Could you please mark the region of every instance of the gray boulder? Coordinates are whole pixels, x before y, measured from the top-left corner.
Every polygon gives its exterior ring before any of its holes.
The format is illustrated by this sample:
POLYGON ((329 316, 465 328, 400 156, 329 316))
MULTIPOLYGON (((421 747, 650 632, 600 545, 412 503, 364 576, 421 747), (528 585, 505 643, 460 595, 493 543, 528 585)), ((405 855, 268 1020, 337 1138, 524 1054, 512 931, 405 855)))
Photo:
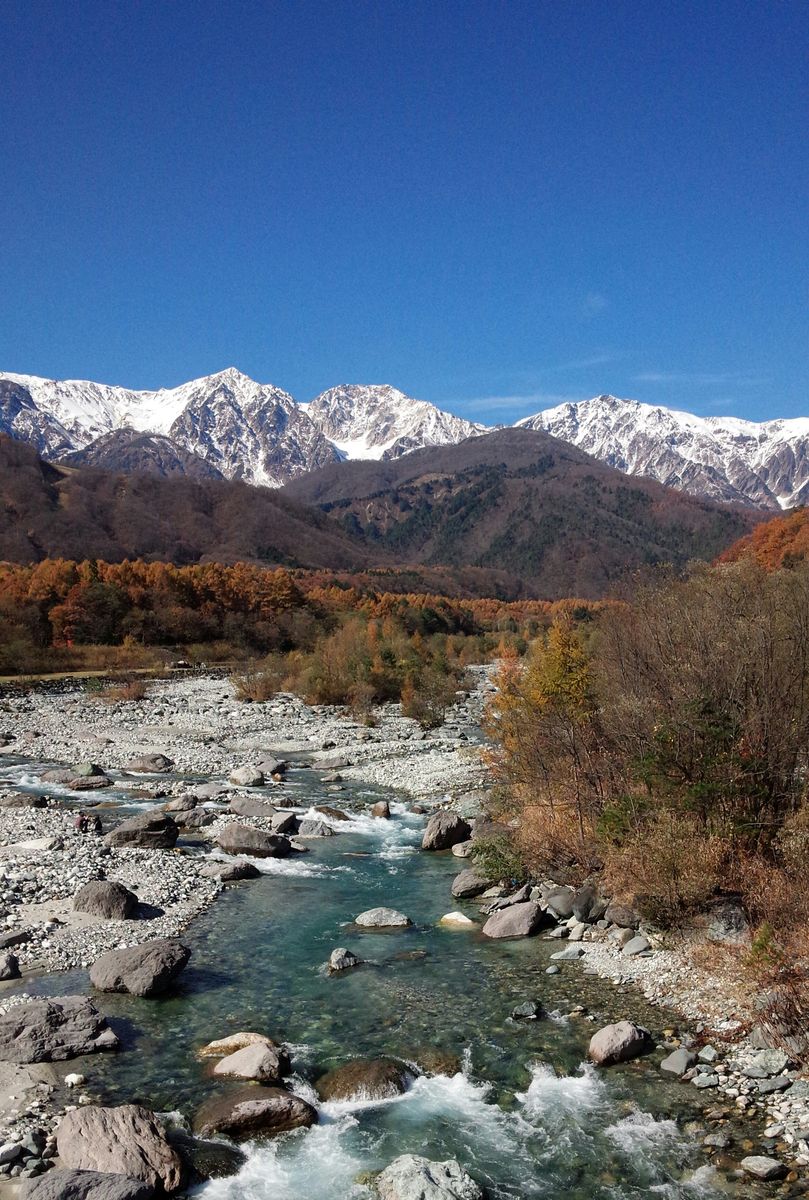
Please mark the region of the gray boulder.
POLYGON ((595 1033, 590 1041, 588 1053, 590 1059, 597 1065, 606 1066, 628 1061, 649 1052, 653 1045, 649 1032, 645 1029, 631 1022, 624 1020, 604 1027, 595 1033))
POLYGON ((181 1159, 166 1139, 164 1130, 150 1110, 138 1105, 125 1105, 114 1107, 87 1105, 66 1113, 57 1130, 57 1150, 63 1166, 83 1171, 110 1172, 142 1181, 153 1188, 172 1192, 182 1186, 184 1173, 181 1159))
POLYGON ((204 1137, 219 1133, 238 1140, 261 1136, 267 1136, 302 1127, 309 1127, 317 1122, 317 1112, 313 1107, 299 1097, 277 1087, 259 1087, 248 1085, 235 1091, 212 1097, 198 1109, 194 1119, 194 1131, 204 1137))
POLYGON ((455 844, 471 839, 472 829, 469 823, 456 813, 449 811, 442 811, 433 814, 428 821, 422 840, 422 850, 437 851, 451 849, 455 844))
POLYGON ((161 773, 169 771, 175 766, 174 761, 167 756, 159 753, 150 753, 135 757, 126 763, 125 768, 128 772, 145 773, 161 773))
POLYGON ((628 928, 637 929, 640 923, 640 914, 629 905, 615 901, 609 904, 604 913, 604 918, 609 922, 618 926, 628 928))
POLYGON ((351 951, 343 947, 338 947, 333 950, 330 955, 327 966, 328 973, 333 974, 359 966, 363 961, 351 951))
POLYGON ((177 939, 166 938, 150 941, 138 946, 122 949, 114 949, 102 955, 90 968, 90 980, 99 991, 128 993, 142 997, 151 997, 164 993, 189 961, 190 950, 177 939))
POLYGON ((20 978, 20 973, 19 962, 16 956, 12 953, 0 953, 0 981, 5 981, 20 978))
POLYGON ((105 880, 91 880, 80 888, 74 897, 73 905, 74 911, 106 919, 122 920, 136 917, 138 908, 138 898, 122 884, 105 880))
POLYGON ((715 900, 705 912, 705 930, 707 939, 713 943, 735 946, 744 946, 749 944, 752 936, 749 922, 741 901, 731 898, 724 898, 715 900))
POLYGON ((0 1061, 26 1064, 67 1060, 97 1051, 116 1049, 119 1040, 89 997, 71 996, 58 999, 35 999, 14 1006, 4 1013, 0 1013, 0 1061))
POLYGON ((24 1182, 20 1192, 20 1200, 151 1200, 155 1195, 154 1186, 140 1180, 106 1172, 58 1169, 24 1182))
POLYGON ((574 889, 567 886, 559 886, 553 888, 546 894, 545 901, 547 905, 559 919, 569 919, 573 914, 573 907, 575 895, 574 889))
POLYGON ((285 1050, 268 1041, 264 1043, 255 1043, 245 1046, 220 1060, 213 1069, 214 1075, 235 1077, 262 1083, 278 1083, 290 1070, 290 1062, 285 1050))
POLYGON ((309 818, 300 820, 297 833, 301 837, 331 837, 336 835, 337 831, 325 821, 309 818))
POLYGON ((537 902, 525 901, 497 911, 491 915, 483 926, 482 933, 489 938, 500 939, 532 936, 548 923, 548 918, 537 902))
POLYGON ((271 822, 271 827, 274 833, 285 834, 293 834, 297 832, 300 823, 300 819, 296 814, 289 812, 277 812, 271 822))
POLYGON ((417 1155, 405 1154, 392 1161, 376 1178, 375 1187, 381 1200, 483 1200, 483 1191, 460 1165, 456 1160, 436 1162, 417 1155))
POLYGON ((290 767, 288 761, 271 756, 261 757, 257 765, 259 769, 269 776, 284 776, 290 767))
POLYGON ((400 912, 386 907, 377 907, 363 912, 355 918, 355 924, 360 927, 375 928, 389 928, 410 926, 412 923, 408 917, 400 912))
POLYGON ((638 934, 624 943, 622 951, 624 955, 630 956, 634 956, 647 953, 651 948, 650 944, 645 936, 638 934))
POLYGON ((229 782, 233 785, 241 787, 260 787, 265 785, 265 777, 262 771, 255 767, 247 766, 243 766, 232 771, 229 778, 229 782))
POLYGON ((154 809, 137 815, 122 822, 118 827, 107 834, 104 840, 109 845, 115 847, 131 847, 149 849, 170 849, 174 847, 178 836, 178 827, 169 814, 154 809))
POLYGON ((579 945, 569 945, 562 950, 554 952, 550 958, 557 961, 576 961, 585 955, 585 949, 579 945))
POLYGON ((270 820, 275 816, 277 811, 275 807, 270 801, 257 797, 236 795, 231 799, 230 806, 231 811, 239 816, 253 818, 264 818, 270 820))
POLYGON ((205 827, 210 825, 215 821, 216 814, 213 812, 204 808, 196 808, 192 810, 184 810, 174 814, 174 818, 177 824, 185 829, 196 829, 205 827))
POLYGON ((72 778, 80 778, 101 777, 105 775, 104 769, 99 765, 88 761, 77 763, 72 765, 69 769, 72 778))
POLYGON ((235 861, 230 863, 213 862, 203 867, 200 873, 203 877, 216 879, 223 883, 258 878, 261 873, 255 865, 246 861, 235 861))
POLYGON ((660 1065, 661 1070, 680 1076, 684 1074, 694 1066, 697 1062, 697 1055, 691 1051, 684 1048, 680 1047, 663 1059, 660 1065))
POLYGON ((234 823, 226 826, 217 836, 217 843, 227 854, 238 855, 244 854, 256 857, 286 857, 290 851, 289 839, 277 834, 269 834, 254 827, 234 823))
POLYGON ((391 815, 390 806, 388 800, 382 800, 377 802, 376 802, 371 806, 370 815, 376 818, 389 819, 391 815))
POLYGON ((780 1179, 786 1175, 788 1170, 785 1164, 774 1158, 763 1156, 747 1156, 741 1160, 740 1166, 748 1174, 757 1179, 767 1181, 780 1179))
POLYGON ((325 1101, 352 1100, 376 1100, 390 1098, 405 1092, 412 1078, 412 1073, 405 1064, 391 1058, 382 1057, 375 1059, 354 1059, 327 1073, 317 1080, 315 1086, 319 1096, 325 1101))
POLYGON ((460 872, 455 878, 452 885, 451 894, 454 898, 462 899, 475 897, 481 894, 491 885, 491 881, 474 869, 468 869, 460 872))

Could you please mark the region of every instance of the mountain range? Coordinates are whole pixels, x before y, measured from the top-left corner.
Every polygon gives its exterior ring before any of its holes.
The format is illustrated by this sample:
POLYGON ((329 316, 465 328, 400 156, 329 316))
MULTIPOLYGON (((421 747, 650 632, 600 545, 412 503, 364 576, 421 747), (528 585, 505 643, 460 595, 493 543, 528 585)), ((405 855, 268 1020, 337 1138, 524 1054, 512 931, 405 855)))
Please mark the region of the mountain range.
MULTIPOLYGON (((491 431, 388 386, 340 385, 303 404, 272 384, 259 384, 233 368, 169 389, 147 392, 82 381, 61 381, 0 372, 0 431, 31 444, 48 460, 102 469, 237 480, 276 487, 320 468, 353 459, 394 460, 419 448, 456 444, 491 431)), ((776 511, 809 501, 809 418, 758 423, 730 417, 706 417, 607 395, 544 410, 517 423, 517 429, 540 430, 566 441, 625 473, 648 477, 696 496, 776 511)))

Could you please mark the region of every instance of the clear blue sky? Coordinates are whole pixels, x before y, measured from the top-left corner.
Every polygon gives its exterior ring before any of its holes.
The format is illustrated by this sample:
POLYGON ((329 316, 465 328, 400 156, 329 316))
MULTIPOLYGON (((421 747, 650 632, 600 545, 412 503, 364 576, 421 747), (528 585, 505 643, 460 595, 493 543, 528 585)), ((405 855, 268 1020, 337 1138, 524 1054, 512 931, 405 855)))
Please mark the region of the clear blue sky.
POLYGON ((482 420, 510 420, 557 401, 606 391, 700 411, 762 417, 809 413, 809 85, 809 3, 790 0, 597 0, 397 0, 192 0, 5 0, 0 9, 3 79, 0 91, 0 368, 56 377, 81 377, 138 387, 167 386, 232 365, 305 399, 338 382, 384 382, 482 420))

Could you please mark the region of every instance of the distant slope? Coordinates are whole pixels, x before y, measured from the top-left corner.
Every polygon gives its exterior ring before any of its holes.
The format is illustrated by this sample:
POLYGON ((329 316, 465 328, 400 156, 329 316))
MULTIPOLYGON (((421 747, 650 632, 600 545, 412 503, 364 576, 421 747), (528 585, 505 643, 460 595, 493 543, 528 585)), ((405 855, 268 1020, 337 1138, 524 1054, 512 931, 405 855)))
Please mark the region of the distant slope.
POLYGON ((602 394, 592 399, 557 406, 520 421, 518 426, 547 432, 632 475, 643 475, 696 496, 775 510, 805 503, 809 497, 809 420, 805 418, 756 422, 721 416, 700 417, 690 413, 602 394))
POLYGON ((720 557, 720 562, 734 562, 746 558, 751 558, 767 569, 773 570, 803 562, 809 557, 809 508, 800 508, 790 513, 759 524, 753 531, 728 548, 720 557))
POLYGON ((115 430, 96 439, 85 448, 66 455, 60 460, 64 466, 82 467, 127 473, 146 473, 163 477, 180 476, 195 478, 222 479, 223 476, 217 468, 196 454, 185 449, 164 435, 140 432, 130 428, 115 430))
POLYGON ((349 531, 364 533, 369 542, 401 561, 490 568, 523 578, 535 594, 549 598, 572 595, 588 598, 603 596, 622 575, 642 565, 669 562, 679 566, 692 558, 711 559, 751 528, 757 518, 754 512, 695 498, 645 479, 631 478, 546 433, 525 429, 504 429, 454 445, 419 450, 394 461, 342 463, 291 482, 282 494, 320 506, 349 531))
POLYGON ((30 562, 47 557, 100 558, 110 561, 139 557, 183 564, 208 561, 246 561, 336 569, 361 569, 369 564, 369 553, 321 514, 273 490, 231 481, 164 478, 52 466, 39 458, 32 447, 0 435, 0 560, 30 562))

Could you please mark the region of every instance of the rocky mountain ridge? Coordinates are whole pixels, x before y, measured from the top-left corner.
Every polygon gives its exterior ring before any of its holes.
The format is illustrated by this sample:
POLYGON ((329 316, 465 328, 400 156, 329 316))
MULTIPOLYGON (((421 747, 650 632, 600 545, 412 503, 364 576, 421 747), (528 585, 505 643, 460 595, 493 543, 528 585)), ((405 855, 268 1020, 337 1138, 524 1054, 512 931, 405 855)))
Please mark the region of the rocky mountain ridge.
MULTIPOLYGON (((275 385, 258 383, 235 369, 229 369, 170 389, 142 392, 85 381, 60 381, 0 372, 0 431, 31 444, 47 459, 112 470, 148 470, 155 474, 217 475, 273 487, 343 460, 392 460, 420 448, 456 444, 490 430, 386 385, 340 385, 303 404, 275 385)), ((546 431, 630 475, 645 476, 695 496, 776 511, 809 502, 809 418, 755 422, 729 417, 705 417, 608 395, 546 409, 516 423, 516 428, 546 431)))

